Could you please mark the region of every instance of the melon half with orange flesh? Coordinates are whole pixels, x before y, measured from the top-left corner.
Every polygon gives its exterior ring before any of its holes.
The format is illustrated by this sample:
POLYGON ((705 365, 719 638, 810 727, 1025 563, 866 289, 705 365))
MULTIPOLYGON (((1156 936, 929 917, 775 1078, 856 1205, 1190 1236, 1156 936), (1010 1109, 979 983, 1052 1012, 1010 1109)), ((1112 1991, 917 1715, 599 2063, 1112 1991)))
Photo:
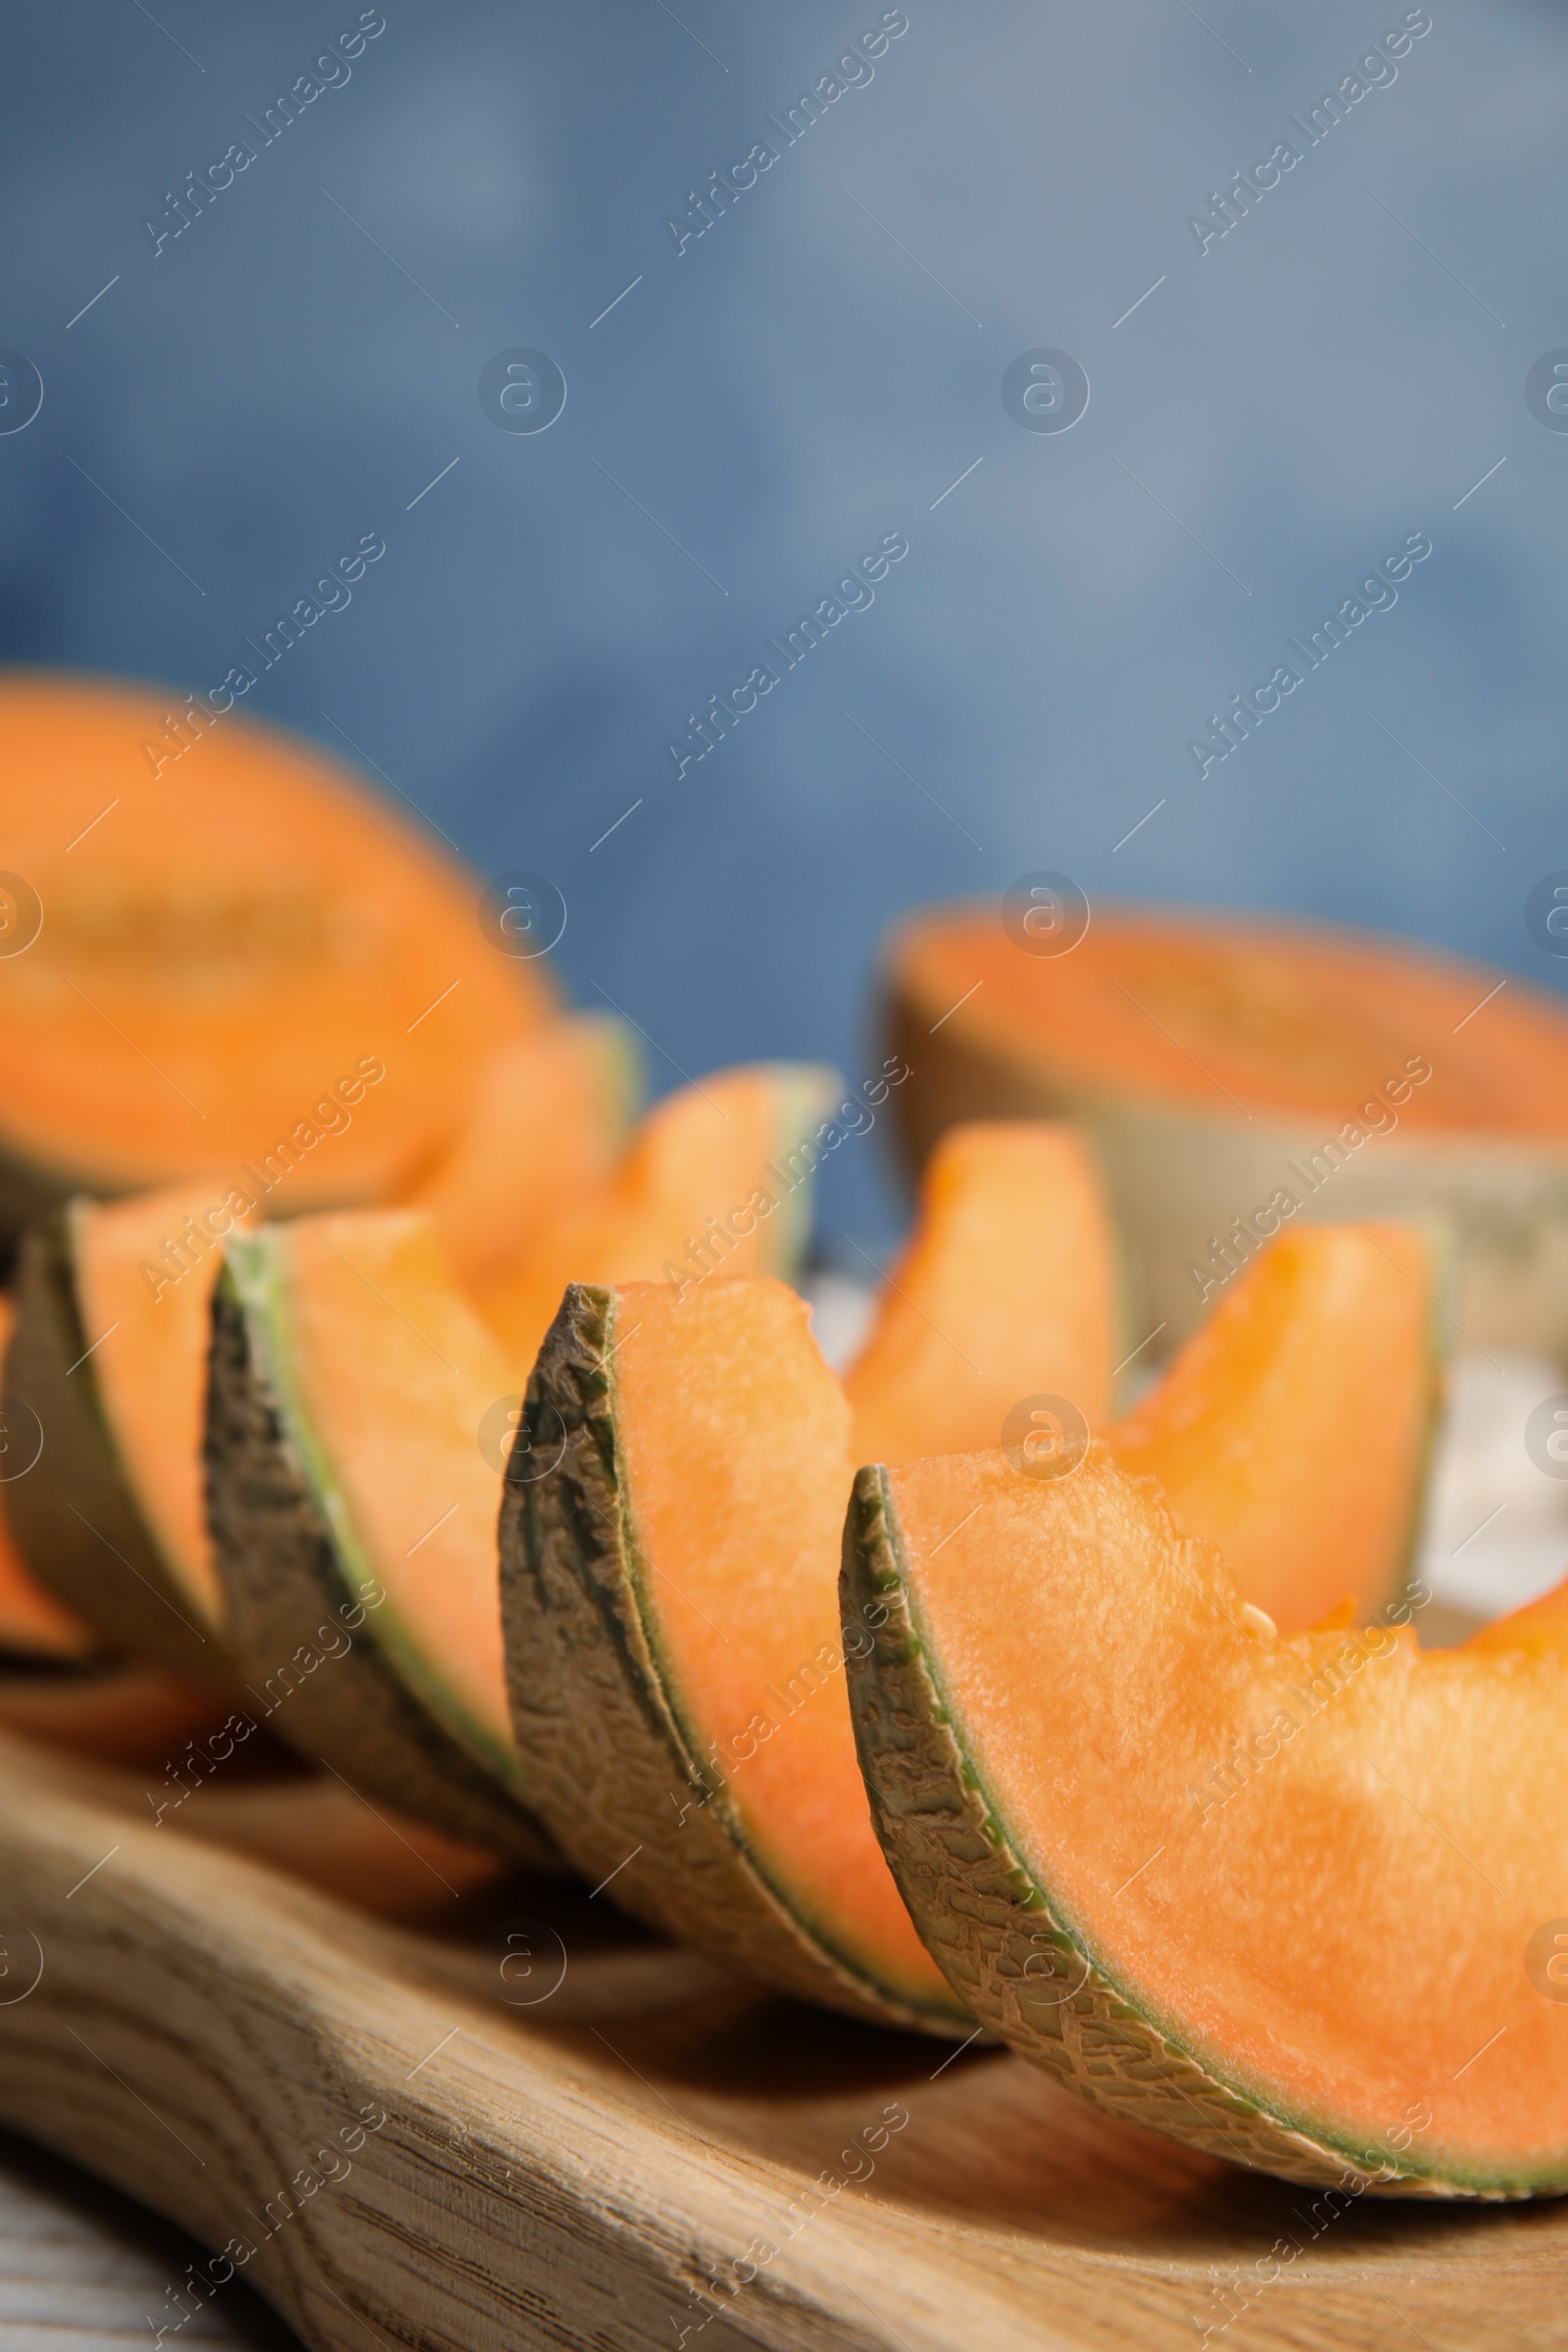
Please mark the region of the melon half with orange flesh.
POLYGON ((897 925, 884 951, 892 1034, 914 1067, 896 1103, 916 1161, 950 1124, 985 1116, 1079 1116, 1092 1126, 1142 1296, 1143 1330, 1163 1322, 1176 1338, 1195 1328, 1233 1249, 1254 1247, 1283 1191, 1314 1220, 1447 1218, 1455 1230, 1456 1319, 1478 1342, 1568 1353, 1568 1008, 1555 991, 1397 939, 1268 915, 1098 903, 1076 946, 1065 928, 1032 941, 993 904, 925 907, 897 925))
MULTIPOLYGON (((549 1476, 509 1491, 502 1518, 503 1585, 514 1715, 535 1803, 569 1856, 630 1909, 783 1988, 884 2021, 947 2032, 961 2014, 915 1949, 868 1827, 844 1690, 845 1658, 868 1643, 877 1616, 836 1609, 840 1529, 852 1486, 854 1424, 796 1299, 774 1284, 714 1282, 683 1299, 662 1285, 572 1291, 552 1329, 533 1378, 531 1417, 558 1432, 563 1458, 549 1476)), ((1196 1381, 1180 1362, 1140 1426, 1140 1443, 1185 1470, 1184 1507, 1203 1507, 1286 1616, 1316 1613, 1316 1562, 1301 1605, 1268 1577, 1267 1535, 1280 1516, 1227 1453, 1227 1413, 1248 1432, 1250 1396, 1290 1417, 1294 1444, 1320 1467, 1314 1492, 1282 1483, 1291 1505, 1339 1534, 1355 1504, 1373 1523, 1353 1561, 1380 1601, 1396 1582, 1419 1511, 1426 1418, 1434 1403, 1429 1329, 1404 1303, 1407 1276, 1375 1250, 1347 1248, 1327 1233, 1301 1237, 1307 1276, 1278 1281, 1267 1262, 1240 1278, 1258 1303, 1229 1315, 1196 1381), (1391 1438, 1347 1445, 1340 1417, 1348 1390, 1331 1366, 1359 1344, 1379 1366, 1391 1438)), ((1011 1236, 1015 1331, 998 1328, 998 1295, 948 1288, 943 1245, 967 1263, 972 1243, 959 1193, 934 1176, 918 1242, 905 1265, 909 1305, 943 1297, 949 1336, 969 1351, 986 1336, 1030 1391, 1089 1394, 1105 1367, 1094 1324, 1081 1359, 1047 1321, 1027 1350, 1034 1301, 1050 1287, 1051 1251, 1082 1249, 1080 1224, 1053 1218, 1049 1192, 1029 1199, 1011 1236)), ((1081 1169, 1060 1152, 1054 1162, 1072 1204, 1081 1169)), ((973 1400, 958 1382, 951 1408, 959 1427, 973 1400)), ((862 1426, 878 1404, 869 1381, 857 1400, 862 1426)), ((1420 1263, 1414 1237, 1394 1233, 1394 1249, 1420 1263)), ((983 1192, 980 1141, 969 1173, 983 1192)))
POLYGON ((194 698, 82 678, 14 673, 0 682, 0 825, 7 867, 0 925, 0 1234, 7 1238, 71 1193, 125 1194, 273 1155, 294 1209, 381 1196, 444 1144, 467 1107, 477 1065, 503 1040, 527 1035, 554 1007, 545 965, 502 955, 480 929, 478 882, 326 754, 233 708, 216 713, 194 698), (312 1117, 339 1082, 381 1068, 351 1108, 312 1117))
POLYGON ((1362 1629, 1278 1637, 1244 1612, 1238 1584, 1213 1549, 1180 1535, 1152 1481, 1127 1478, 1098 1446, 1069 1477, 1032 1479, 998 1451, 859 1472, 845 1547, 846 1613, 887 1616, 850 1671, 856 1729, 879 1835, 912 1914, 959 1998, 1013 2046, 1102 2108, 1217 2155, 1307 2181, 1412 2195, 1514 2197, 1568 2189, 1568 2010, 1546 1971, 1568 1923, 1568 1789, 1555 1766, 1568 1727, 1568 1650, 1561 1643, 1422 1652, 1397 1608, 1362 1629))

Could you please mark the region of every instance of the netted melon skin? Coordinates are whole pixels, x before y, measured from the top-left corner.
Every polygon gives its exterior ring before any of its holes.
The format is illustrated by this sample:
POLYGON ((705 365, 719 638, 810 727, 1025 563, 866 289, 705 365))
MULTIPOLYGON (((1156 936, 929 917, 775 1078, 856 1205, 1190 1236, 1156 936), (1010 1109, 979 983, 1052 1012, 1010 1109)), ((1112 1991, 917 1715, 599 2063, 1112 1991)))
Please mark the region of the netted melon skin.
POLYGON ((873 1465, 858 1472, 846 1524, 841 1591, 845 1610, 886 1609, 872 1647, 850 1664, 850 1705, 877 1833, 910 1914, 934 1957, 976 2019, 1054 2080, 1113 2116, 1216 2157, 1302 2184, 1383 2196, 1509 2201, 1544 2192, 1529 2186, 1482 2185, 1401 2165, 1395 2150, 1340 2147, 1297 2131, 1219 2079, 1152 2025, 1073 1938, 985 1797, 979 1775, 960 1744, 917 1629, 906 1583, 906 1551, 887 1471, 873 1465))

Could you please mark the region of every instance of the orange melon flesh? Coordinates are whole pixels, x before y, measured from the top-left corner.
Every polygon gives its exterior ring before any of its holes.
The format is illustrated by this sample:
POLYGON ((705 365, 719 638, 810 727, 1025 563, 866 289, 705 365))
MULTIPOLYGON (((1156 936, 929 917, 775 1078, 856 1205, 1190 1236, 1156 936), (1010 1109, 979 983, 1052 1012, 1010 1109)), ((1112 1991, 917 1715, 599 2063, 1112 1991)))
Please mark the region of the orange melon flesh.
POLYGON ((1212 1115, 1225 1111, 1224 1095, 1253 1110, 1339 1125, 1364 1093, 1403 1069, 1413 1049, 1432 1048, 1430 1077, 1413 1088, 1397 1113, 1404 1128, 1420 1131, 1476 1130, 1527 1140, 1568 1137, 1568 1016, 1553 998, 1515 979, 1487 1006, 1486 1021, 1465 1021, 1500 978, 1490 969, 1355 933, 1228 916, 1096 908, 1088 933, 1071 952, 1051 957, 1020 952, 990 907, 942 907, 911 917, 893 936, 888 955, 894 988, 936 1019, 967 997, 953 1027, 1005 1062, 1035 1062, 1089 1097, 1132 1092, 1212 1115))
POLYGON ((1568 1783, 1553 1766, 1568 1727, 1568 1649, 1422 1651, 1408 1628, 1271 1639, 1241 1621, 1239 1589, 1216 1553, 1179 1538, 1152 1484, 1127 1480, 1097 1446, 1074 1476, 1052 1483, 1019 1477, 999 1452, 916 1463, 887 1473, 906 1588, 928 1670, 989 1812, 1055 1917, 1135 2013, 1267 2115, 1359 2159, 1429 2108, 1400 2162, 1456 2189, 1502 2195, 1568 2186, 1568 2010, 1538 1992, 1524 1965, 1536 1930, 1568 1916, 1568 1783), (1228 1800, 1217 1775, 1250 1741, 1228 1800))
POLYGON ((517 1366, 530 1366, 569 1281, 612 1286, 661 1278, 694 1288, 716 1274, 741 1276, 792 1270, 808 1217, 808 1169, 819 1154, 811 1139, 836 1089, 833 1073, 800 1065, 762 1063, 713 1073, 668 1097, 645 1116, 610 1181, 537 1240, 513 1272, 478 1293, 481 1309, 517 1366))
POLYGON ((532 1035, 500 1047, 480 1071, 473 1106, 446 1152, 409 1192, 409 1203, 426 1211, 459 1277, 472 1288, 496 1278, 531 1247, 543 1226, 557 1222, 609 1178, 640 1092, 632 1033, 615 1016, 587 1012, 549 1022, 532 1035))
POLYGON ((222 1179, 104 1203, 78 1199, 69 1210, 77 1302, 88 1354, 85 1363, 121 1469, 142 1520, 201 1625, 217 1628, 221 1614, 220 1593, 205 1513, 202 1449, 211 1298, 221 1262, 221 1235, 250 1221, 225 1209, 222 1179), (207 1233, 205 1250, 190 1237, 207 1233), (163 1252, 173 1243, 173 1262, 163 1252))
POLYGON ((714 1280, 680 1302, 666 1284, 627 1285, 618 1298, 613 1376, 636 1548, 652 1574, 642 1599, 675 1702, 699 1755, 714 1751, 761 1868, 793 1908, 836 1951, 919 2005, 952 2003, 944 1981, 921 1945, 872 1831, 848 1715, 837 1590, 838 1547, 852 1477, 849 1404, 810 1336, 808 1307, 780 1282, 714 1280))
POLYGON ((976 1122, 948 1131, 926 1164, 916 1232, 888 1276, 872 1332, 845 1381, 855 1419, 853 1449, 856 1461, 895 1461, 999 1444, 1004 1419, 1020 1400, 1038 1393, 1065 1396, 1097 1428, 1108 1417, 1118 1332, 1114 1241, 1098 1176, 1083 1139, 1068 1125, 1022 1122, 976 1122))
POLYGON ((1365 1615, 1387 1599, 1408 1565, 1416 1534, 1436 1395, 1439 1313, 1432 1296, 1440 1281, 1431 1238, 1406 1225, 1294 1228, 1280 1235, 1231 1283, 1142 1405, 1104 1434, 1125 1472, 1157 1478, 1179 1530, 1218 1544, 1245 1594, 1288 1634, 1311 1628, 1345 1595, 1365 1615))
POLYGON ((277 1360, 290 1393, 292 1432, 339 1547, 357 1574, 378 1580, 388 1596, 375 1615, 375 1636, 413 1690, 484 1761, 514 1761, 503 1667, 495 1546, 502 1479, 480 1448, 479 1425, 489 1409, 516 1389, 512 1367, 458 1287, 428 1222, 417 1211, 345 1213, 297 1221, 264 1238, 279 1286, 270 1318, 277 1360))
MULTIPOLYGON (((90 1630, 38 1584, 20 1553, 4 1518, 0 1502, 0 1652, 65 1660, 86 1656, 95 1644, 90 1630)), ((9 1295, 0 1293, 0 1360, 4 1357, 16 1320, 16 1305, 9 1295)), ((13 1442, 8 1430, 6 1468, 14 1468, 9 1458, 13 1442)), ((6 1486, 0 1483, 0 1499, 5 1495, 6 1486)))
POLYGON ((1568 1577, 1564 1582, 1537 1599, 1476 1630, 1461 1646, 1467 1652, 1491 1656, 1519 1650, 1541 1659, 1554 1656, 1568 1658, 1568 1577))
POLYGON ((186 749, 165 719, 188 711, 180 697, 78 679, 14 674, 0 685, 0 827, 7 868, 24 877, 44 906, 43 927, 26 951, 0 956, 0 1152, 33 1175, 45 1198, 79 1190, 125 1193, 293 1147, 282 1189, 291 1207, 381 1195, 447 1137, 467 1107, 474 1068, 500 1042, 527 1034, 552 1007, 541 965, 509 958, 486 942, 476 916, 478 885, 323 754, 234 710, 186 722, 186 749), (367 1060, 385 1070, 353 1103, 312 1112, 367 1060))

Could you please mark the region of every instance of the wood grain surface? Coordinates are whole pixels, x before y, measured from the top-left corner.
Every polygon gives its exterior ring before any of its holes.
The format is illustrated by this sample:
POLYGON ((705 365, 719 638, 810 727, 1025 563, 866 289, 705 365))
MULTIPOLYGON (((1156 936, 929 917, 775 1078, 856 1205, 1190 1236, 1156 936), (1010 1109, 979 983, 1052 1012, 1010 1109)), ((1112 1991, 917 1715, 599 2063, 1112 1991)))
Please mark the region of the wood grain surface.
MULTIPOLYGON (((154 1829, 140 1773, 67 1760, 0 1739, 0 2118, 180 2222, 262 2291, 312 2346, 554 2347, 906 2347, 906 2352, 1190 2346, 1204 2335, 1245 2352, 1561 2345, 1568 2212, 1554 2202, 1475 2211, 1361 2202, 1326 2219, 1309 2196, 1102 2118, 1002 2051, 959 2053, 771 1997, 635 1929, 576 1884, 500 1877, 469 1856, 466 1884, 346 1792, 322 1842, 322 1792, 311 1780, 208 1791, 154 1829), (239 1809, 249 1843, 281 1856, 295 1821, 317 1871, 331 1875, 363 1833, 385 1918, 216 1843, 224 1805, 239 1809)), ((211 2285, 171 2306, 171 2342, 223 2293, 211 2285)))

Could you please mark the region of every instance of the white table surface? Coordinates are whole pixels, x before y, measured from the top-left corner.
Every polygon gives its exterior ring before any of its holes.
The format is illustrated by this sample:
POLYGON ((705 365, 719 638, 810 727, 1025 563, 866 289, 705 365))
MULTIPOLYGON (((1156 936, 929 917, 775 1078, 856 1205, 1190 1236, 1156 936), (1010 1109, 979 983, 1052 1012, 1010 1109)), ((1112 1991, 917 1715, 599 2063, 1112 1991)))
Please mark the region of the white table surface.
MULTIPOLYGON (((172 2316, 166 2290, 179 2282, 202 2252, 188 2236, 78 2170, 8 2133, 0 2132, 0 2349, 13 2352, 151 2352, 157 2328, 172 2316)), ((246 2352, 300 2352, 297 2338, 243 2281, 237 2279, 194 2312, 183 2327, 166 2337, 166 2346, 244 2347, 246 2352)))

